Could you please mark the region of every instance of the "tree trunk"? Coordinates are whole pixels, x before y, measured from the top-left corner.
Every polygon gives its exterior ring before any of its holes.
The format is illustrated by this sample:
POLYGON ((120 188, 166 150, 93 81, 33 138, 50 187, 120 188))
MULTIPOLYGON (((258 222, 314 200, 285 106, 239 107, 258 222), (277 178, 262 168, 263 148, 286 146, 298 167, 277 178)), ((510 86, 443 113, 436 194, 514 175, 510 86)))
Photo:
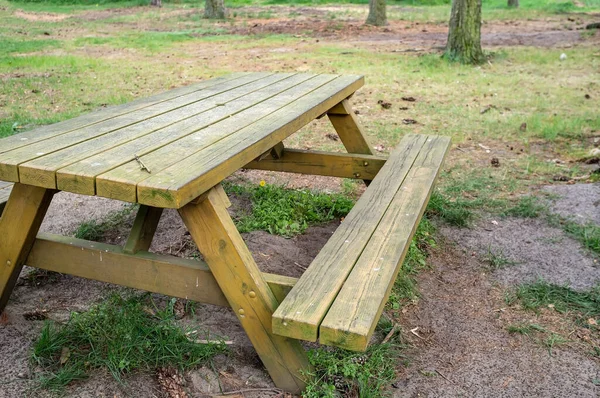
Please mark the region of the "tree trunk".
POLYGON ((481 63, 484 59, 484 55, 481 46, 481 0, 453 0, 449 29, 448 40, 444 56, 451 60, 455 60, 463 63, 474 64, 481 63))
POLYGON ((224 0, 205 0, 205 12, 204 17, 210 19, 224 19, 227 15, 227 11, 224 5, 224 0))
POLYGON ((519 0, 508 0, 508 7, 511 8, 518 8, 519 6, 519 0))
POLYGON ((369 14, 367 19, 366 24, 378 26, 382 26, 387 25, 386 9, 386 5, 385 0, 369 0, 369 14))
POLYGON ((151 0, 151 1, 150 5, 153 6, 162 7, 162 0, 151 0))

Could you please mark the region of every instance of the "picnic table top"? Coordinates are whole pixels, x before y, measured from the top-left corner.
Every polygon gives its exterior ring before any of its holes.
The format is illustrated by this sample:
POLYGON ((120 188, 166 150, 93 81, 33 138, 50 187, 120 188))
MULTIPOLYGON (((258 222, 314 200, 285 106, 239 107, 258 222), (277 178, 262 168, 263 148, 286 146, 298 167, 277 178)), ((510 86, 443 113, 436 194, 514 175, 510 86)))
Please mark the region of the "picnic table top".
POLYGON ((0 180, 89 195, 95 195, 162 208, 180 208, 259 156, 355 92, 364 83, 363 76, 298 73, 237 73, 212 79, 118 106, 111 107, 56 124, 41 127, 0 140, 0 180))

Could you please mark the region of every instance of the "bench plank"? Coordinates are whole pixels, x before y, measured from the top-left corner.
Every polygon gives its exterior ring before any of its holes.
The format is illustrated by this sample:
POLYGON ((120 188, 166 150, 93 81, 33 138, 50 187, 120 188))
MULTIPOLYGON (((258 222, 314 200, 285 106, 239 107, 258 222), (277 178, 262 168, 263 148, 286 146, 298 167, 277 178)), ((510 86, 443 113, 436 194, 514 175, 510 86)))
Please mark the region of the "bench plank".
POLYGON ((7 152, 0 154, 0 179, 50 188, 56 188, 54 174, 55 170, 70 161, 62 151, 57 158, 51 153, 91 140, 90 146, 110 145, 115 138, 123 136, 129 140, 174 123, 180 120, 190 113, 204 111, 195 107, 200 101, 231 90, 237 87, 241 87, 243 93, 253 92, 256 88, 252 83, 256 81, 267 80, 268 84, 279 79, 277 75, 259 76, 249 75, 241 78, 153 105, 89 126, 63 134, 7 152), (37 175, 35 168, 31 169, 18 167, 23 163, 48 156, 49 162, 42 161, 41 170, 48 170, 47 174, 37 175))
POLYGON ((250 73, 236 73, 204 81, 190 86, 182 87, 145 98, 143 98, 120 105, 104 108, 76 118, 53 124, 47 126, 43 126, 2 139, 2 146, 0 149, 0 153, 6 152, 21 147, 84 127, 91 125, 150 106, 181 96, 237 79, 250 73))
MULTIPOLYGON (((122 144, 81 160, 57 171, 57 184, 60 190, 90 195, 96 194, 96 177, 123 166, 123 173, 128 174, 131 180, 135 181, 148 177, 147 171, 140 170, 139 164, 133 159, 136 153, 153 173, 160 170, 161 165, 165 164, 169 165, 181 159, 170 157, 168 152, 159 149, 169 144, 180 145, 189 149, 199 144, 199 140, 216 139, 223 134, 224 124, 232 124, 233 120, 239 123, 252 121, 247 112, 242 115, 238 114, 258 104, 262 106, 265 102, 286 89, 312 78, 314 74, 302 74, 292 75, 288 74, 287 78, 276 83, 262 88, 242 97, 233 97, 228 101, 222 101, 227 105, 218 107, 151 133, 143 137, 122 144), (176 144, 177 140, 192 135, 184 144, 176 144)), ((116 169, 114 173, 121 173, 116 169)))
POLYGON ((450 143, 449 137, 429 137, 427 142, 415 162, 403 184, 397 192, 388 209, 327 314, 320 327, 319 340, 321 344, 332 345, 355 351, 365 351, 381 313, 386 303, 398 272, 401 266, 419 222, 423 214, 450 143))
POLYGON ((353 93, 364 84, 363 76, 339 76, 308 93, 296 93, 294 102, 264 117, 258 121, 226 137, 201 151, 154 175, 138 184, 138 202, 159 207, 181 207, 221 181, 226 177, 309 123, 325 111, 353 93))
POLYGON ((372 182, 369 188, 356 203, 353 209, 314 260, 287 297, 274 314, 272 325, 274 333, 285 336, 303 340, 316 341, 318 336, 318 328, 353 267, 378 225, 390 203, 403 182, 426 141, 426 137, 421 135, 409 135, 403 139, 372 182))

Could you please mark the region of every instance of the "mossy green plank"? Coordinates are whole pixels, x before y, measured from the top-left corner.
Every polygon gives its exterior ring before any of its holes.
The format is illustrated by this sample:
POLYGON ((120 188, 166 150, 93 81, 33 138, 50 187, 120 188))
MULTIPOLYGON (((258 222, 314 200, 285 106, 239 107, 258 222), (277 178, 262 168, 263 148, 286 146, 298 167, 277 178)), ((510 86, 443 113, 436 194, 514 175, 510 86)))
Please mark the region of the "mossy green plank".
POLYGON ((395 196, 359 258, 320 326, 319 339, 321 344, 335 346, 354 351, 364 351, 367 347, 408 249, 418 224, 423 214, 450 143, 449 137, 428 136, 425 144, 414 163, 407 177, 395 196))
MULTIPOLYGON (((108 151, 115 147, 135 140, 139 142, 148 142, 148 135, 159 130, 168 129, 178 134, 185 130, 180 127, 188 119, 194 119, 194 123, 199 127, 205 124, 214 122, 221 113, 221 118, 228 117, 217 109, 216 113, 210 112, 216 108, 224 108, 221 104, 261 89, 285 78, 286 74, 274 74, 239 87, 232 88, 224 84, 217 89, 208 97, 165 113, 91 139, 65 148, 19 165, 19 176, 20 182, 28 184, 50 188, 56 188, 56 171, 80 160, 98 155, 103 158, 97 162, 103 164, 109 160, 111 155, 108 151)), ((140 153, 131 151, 114 160, 124 163, 140 153)))
POLYGON ((394 150, 369 187, 357 202, 354 207, 316 257, 287 297, 281 304, 273 316, 273 332, 280 335, 303 340, 317 341, 319 327, 327 312, 378 225, 393 198, 406 178, 412 166, 426 141, 426 136, 407 135, 394 150))
MULTIPOLYGON (((237 79, 171 99, 88 126, 65 133, 0 154, 0 179, 8 181, 19 182, 18 165, 51 153, 123 128, 133 129, 135 125, 185 106, 262 78, 263 74, 250 74, 237 79)), ((173 122, 168 117, 169 121, 161 120, 156 123, 155 128, 159 128, 161 122, 167 125, 173 122)), ((151 119, 148 123, 154 123, 151 119)))
POLYGON ((308 92, 303 92, 300 87, 289 90, 289 97, 295 97, 294 101, 248 126, 218 141, 199 152, 195 153, 170 167, 151 176, 138 184, 137 196, 138 202, 158 207, 180 208, 222 180, 298 130, 356 91, 364 82, 363 76, 340 76, 308 92))
POLYGON ((6 152, 21 147, 81 128, 91 125, 150 106, 181 96, 185 95, 230 81, 237 79, 248 73, 237 73, 208 80, 193 85, 178 88, 145 98, 143 98, 124 104, 101 109, 72 119, 46 126, 43 126, 2 139, 0 146, 0 153, 6 152))
MULTIPOLYGON (((251 96, 240 98, 238 103, 224 106, 240 106, 248 102, 255 105, 219 122, 191 134, 140 157, 141 161, 152 170, 152 174, 142 171, 136 161, 129 162, 96 177, 96 194, 101 196, 133 202, 137 200, 137 184, 146 179, 159 174, 163 170, 182 161, 216 142, 222 141, 225 137, 258 121, 296 99, 297 93, 308 93, 335 77, 334 76, 312 75, 300 74, 265 88, 263 92, 255 94, 261 98, 259 102, 251 96)), ((203 173, 202 169, 197 168, 192 171, 198 174, 203 173)), ((156 195, 163 194, 157 191, 156 195)))

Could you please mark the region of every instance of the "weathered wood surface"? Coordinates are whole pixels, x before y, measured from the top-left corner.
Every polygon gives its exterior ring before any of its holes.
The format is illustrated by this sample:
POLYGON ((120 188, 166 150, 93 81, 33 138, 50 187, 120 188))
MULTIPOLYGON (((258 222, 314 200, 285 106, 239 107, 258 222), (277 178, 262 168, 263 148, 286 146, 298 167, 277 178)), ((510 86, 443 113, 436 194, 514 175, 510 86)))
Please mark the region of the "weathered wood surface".
MULTIPOLYGON (((59 236, 51 234, 39 233, 26 261, 26 265, 47 270, 120 285, 176 297, 222 306, 229 306, 208 266, 202 261, 155 254, 141 251, 134 255, 127 254, 118 246, 59 236)), ((278 300, 282 300, 296 282, 295 278, 263 273, 262 275, 278 300)))
POLYGON ((450 143, 449 137, 429 137, 414 163, 404 182, 392 200, 384 216, 365 247, 320 326, 319 339, 321 344, 332 345, 355 351, 364 351, 367 347, 408 249, 416 229, 425 209, 450 143))
POLYGON ((298 341, 275 335, 271 331, 271 315, 279 303, 264 279, 229 215, 217 190, 212 188, 205 199, 197 204, 191 203, 180 209, 179 212, 194 241, 205 259, 222 291, 272 378, 276 386, 290 392, 299 393, 305 388, 305 381, 301 371, 310 369, 306 353, 298 341))
POLYGON ((319 327, 331 305, 378 225, 391 201, 403 182, 426 141, 426 136, 407 136, 393 152, 369 187, 357 202, 354 207, 316 257, 287 297, 281 304, 273 316, 273 333, 303 340, 317 341, 319 327))
POLYGON ((11 191, 12 191, 13 183, 11 183, 0 181, 0 215, 1 217, 4 208, 9 198, 11 191))
POLYGON ((4 309, 27 257, 54 193, 52 190, 20 184, 15 184, 12 191, 4 212, 0 218, 0 314, 4 309))
POLYGON ((349 96, 362 86, 363 78, 358 76, 318 75, 303 73, 250 73, 218 78, 117 107, 113 107, 58 124, 43 127, 0 140, 0 179, 42 187, 90 195, 96 195, 158 207, 179 208, 217 184, 224 178, 279 143, 284 139, 349 96))
POLYGON ((140 251, 147 251, 150 247, 163 211, 163 209, 141 205, 136 215, 132 229, 124 246, 123 251, 128 254, 134 254, 140 251))
POLYGON ((316 175, 330 176, 344 178, 357 178, 361 179, 372 180, 383 166, 387 158, 369 155, 337 153, 318 151, 311 151, 292 149, 284 149, 279 158, 275 158, 268 156, 263 159, 257 161, 253 161, 244 166, 244 168, 316 175))

